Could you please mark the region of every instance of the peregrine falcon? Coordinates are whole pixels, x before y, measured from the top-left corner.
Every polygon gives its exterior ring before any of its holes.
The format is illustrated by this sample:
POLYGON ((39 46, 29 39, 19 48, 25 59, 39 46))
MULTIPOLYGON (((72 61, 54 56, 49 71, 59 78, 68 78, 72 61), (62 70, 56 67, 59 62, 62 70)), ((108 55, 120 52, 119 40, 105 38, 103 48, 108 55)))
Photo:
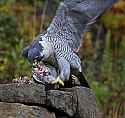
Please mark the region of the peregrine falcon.
POLYGON ((78 55, 77 56, 77 51, 80 47, 81 41, 83 34, 90 25, 94 23, 99 16, 103 14, 105 10, 111 7, 113 3, 114 3, 118 0, 64 0, 62 3, 61 1, 56 13, 56 14, 51 23, 47 29, 44 33, 40 33, 36 38, 30 45, 23 49, 23 55, 28 58, 28 60, 32 61, 37 60, 41 60, 51 64, 52 65, 58 67, 59 73, 57 79, 52 81, 52 83, 56 83, 58 82, 62 84, 64 80, 69 80, 69 75, 70 77, 71 70, 75 70, 74 72, 79 74, 82 73, 81 61, 78 55))

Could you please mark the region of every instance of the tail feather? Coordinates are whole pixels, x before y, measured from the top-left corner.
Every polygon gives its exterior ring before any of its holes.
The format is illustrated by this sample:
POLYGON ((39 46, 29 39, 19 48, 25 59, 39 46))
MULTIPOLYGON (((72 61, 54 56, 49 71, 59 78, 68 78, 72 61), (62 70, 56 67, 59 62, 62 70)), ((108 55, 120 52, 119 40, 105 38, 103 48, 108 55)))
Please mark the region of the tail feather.
POLYGON ((75 71, 74 73, 74 70, 72 74, 77 77, 80 83, 80 87, 81 86, 85 87, 90 88, 90 87, 87 81, 85 74, 81 72, 77 72, 75 71))
POLYGON ((90 88, 90 87, 85 76, 82 72, 78 72, 78 75, 77 76, 80 82, 81 86, 83 86, 89 88, 90 88))

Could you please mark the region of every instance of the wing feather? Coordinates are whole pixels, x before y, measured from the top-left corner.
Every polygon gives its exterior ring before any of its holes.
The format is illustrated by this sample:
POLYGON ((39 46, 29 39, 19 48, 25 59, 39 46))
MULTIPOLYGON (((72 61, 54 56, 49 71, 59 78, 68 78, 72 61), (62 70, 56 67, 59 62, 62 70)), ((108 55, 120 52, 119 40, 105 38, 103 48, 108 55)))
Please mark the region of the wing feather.
POLYGON ((113 3, 114 3, 118 0, 64 0, 64 2, 61 2, 57 11, 55 17, 54 17, 52 22, 47 30, 50 33, 54 34, 60 32, 63 36, 65 41, 67 41, 71 48, 75 50, 77 50, 79 48, 81 40, 82 35, 85 30, 89 25, 93 24, 96 20, 106 9, 111 7, 113 3))

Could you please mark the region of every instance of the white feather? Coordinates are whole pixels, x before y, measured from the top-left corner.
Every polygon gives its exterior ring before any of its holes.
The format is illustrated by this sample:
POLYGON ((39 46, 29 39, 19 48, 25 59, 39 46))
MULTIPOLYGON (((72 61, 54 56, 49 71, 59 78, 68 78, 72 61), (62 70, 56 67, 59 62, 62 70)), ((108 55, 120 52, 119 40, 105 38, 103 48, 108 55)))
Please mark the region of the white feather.
POLYGON ((45 40, 41 40, 40 42, 39 40, 39 44, 44 48, 42 52, 41 51, 41 56, 45 55, 44 56, 44 59, 46 59, 50 57, 53 53, 53 49, 50 43, 45 40))

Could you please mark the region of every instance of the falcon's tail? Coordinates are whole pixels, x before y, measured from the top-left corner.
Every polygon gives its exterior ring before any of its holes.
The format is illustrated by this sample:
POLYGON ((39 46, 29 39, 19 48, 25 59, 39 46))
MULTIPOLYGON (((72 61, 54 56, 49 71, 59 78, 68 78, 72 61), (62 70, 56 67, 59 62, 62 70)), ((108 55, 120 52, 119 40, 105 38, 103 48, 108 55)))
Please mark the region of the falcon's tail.
POLYGON ((80 85, 85 87, 90 88, 90 87, 85 76, 82 72, 78 72, 77 77, 79 79, 80 83, 80 85))

